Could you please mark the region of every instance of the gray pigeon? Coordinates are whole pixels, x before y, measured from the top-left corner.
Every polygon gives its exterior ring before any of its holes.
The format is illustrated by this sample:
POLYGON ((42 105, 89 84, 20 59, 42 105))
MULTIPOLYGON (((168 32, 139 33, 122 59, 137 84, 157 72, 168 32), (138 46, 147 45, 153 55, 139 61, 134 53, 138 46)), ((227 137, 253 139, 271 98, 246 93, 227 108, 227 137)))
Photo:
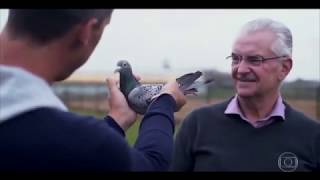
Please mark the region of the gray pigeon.
MULTIPOLYGON (((125 96, 130 107, 136 112, 143 115, 146 111, 149 105, 152 101, 152 97, 159 94, 164 84, 142 84, 136 80, 133 74, 131 66, 128 61, 124 60, 120 60, 117 64, 120 68, 116 69, 116 72, 119 72, 120 76, 120 90, 125 96)), ((197 88, 201 85, 210 83, 212 80, 205 82, 200 82, 196 81, 203 73, 199 71, 195 71, 197 72, 185 74, 178 78, 176 80, 179 85, 180 89, 182 90, 185 95, 190 94, 194 94, 197 92, 197 88)))

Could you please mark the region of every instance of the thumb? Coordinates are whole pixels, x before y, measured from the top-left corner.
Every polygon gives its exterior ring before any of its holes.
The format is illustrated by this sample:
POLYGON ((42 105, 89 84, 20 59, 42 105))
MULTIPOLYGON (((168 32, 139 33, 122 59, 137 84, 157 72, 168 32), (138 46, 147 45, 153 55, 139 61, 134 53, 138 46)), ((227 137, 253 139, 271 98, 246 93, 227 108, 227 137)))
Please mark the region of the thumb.
POLYGON ((107 85, 111 93, 113 93, 113 92, 118 90, 117 85, 117 83, 115 79, 111 78, 106 78, 107 85))

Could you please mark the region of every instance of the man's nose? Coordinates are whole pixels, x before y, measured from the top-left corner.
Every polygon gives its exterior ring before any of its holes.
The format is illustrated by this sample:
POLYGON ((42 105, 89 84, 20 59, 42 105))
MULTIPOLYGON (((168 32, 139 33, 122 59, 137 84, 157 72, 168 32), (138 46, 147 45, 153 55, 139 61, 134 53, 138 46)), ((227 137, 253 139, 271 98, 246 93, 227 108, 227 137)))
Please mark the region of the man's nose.
POLYGON ((248 63, 247 64, 246 60, 242 59, 237 66, 238 66, 237 69, 238 69, 238 73, 246 73, 250 72, 250 67, 248 63))

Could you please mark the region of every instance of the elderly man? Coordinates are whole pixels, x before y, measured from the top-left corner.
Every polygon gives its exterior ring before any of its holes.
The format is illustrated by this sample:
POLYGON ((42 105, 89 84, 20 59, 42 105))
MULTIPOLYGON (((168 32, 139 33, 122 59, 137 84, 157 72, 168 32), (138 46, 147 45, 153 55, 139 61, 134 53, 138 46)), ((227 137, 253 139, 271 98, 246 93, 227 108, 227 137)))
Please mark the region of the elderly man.
POLYGON ((174 160, 172 167, 172 171, 300 171, 307 171, 320 170, 320 125, 292 107, 283 100, 280 91, 281 83, 289 73, 292 67, 292 36, 290 31, 284 24, 268 19, 258 19, 247 23, 243 28, 233 46, 231 55, 227 57, 231 64, 232 72, 236 93, 234 97, 222 103, 198 109, 189 114, 182 125, 175 141, 174 160))

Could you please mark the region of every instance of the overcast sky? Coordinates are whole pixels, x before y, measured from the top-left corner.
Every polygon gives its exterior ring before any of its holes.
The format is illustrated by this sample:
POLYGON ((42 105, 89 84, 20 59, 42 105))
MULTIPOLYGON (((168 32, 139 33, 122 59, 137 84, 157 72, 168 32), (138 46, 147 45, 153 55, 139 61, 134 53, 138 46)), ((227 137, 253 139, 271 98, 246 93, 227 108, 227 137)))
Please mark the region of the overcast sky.
MULTIPOLYGON (((108 73, 112 71, 116 68, 116 62, 120 59, 126 59, 130 61, 136 73, 163 73, 168 72, 163 69, 163 62, 167 60, 171 67, 171 71, 179 73, 201 69, 215 69, 225 72, 230 72, 230 62, 225 61, 225 57, 230 54, 233 41, 241 26, 247 21, 262 17, 270 18, 281 22, 288 26, 291 30, 293 35, 293 69, 290 73, 287 79, 292 80, 299 78, 316 80, 320 80, 319 47, 319 33, 320 9, 258 9, 254 10, 238 9, 149 9, 116 9, 112 16, 111 22, 105 31, 99 44, 87 63, 76 72, 104 72, 108 73)), ((2 29, 6 21, 8 11, 2 9, 0 12, 0 28, 2 29)))

